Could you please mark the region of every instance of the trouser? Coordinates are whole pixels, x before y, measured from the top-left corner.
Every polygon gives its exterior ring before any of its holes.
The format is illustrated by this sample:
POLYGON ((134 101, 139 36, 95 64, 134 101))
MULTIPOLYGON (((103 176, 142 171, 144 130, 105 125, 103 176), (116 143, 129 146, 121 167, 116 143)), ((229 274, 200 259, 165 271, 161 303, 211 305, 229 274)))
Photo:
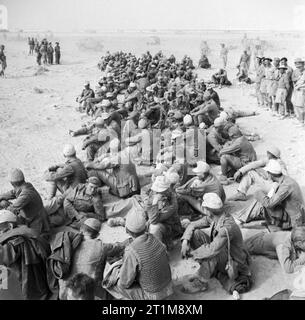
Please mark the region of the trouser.
POLYGON ((228 172, 232 170, 233 169, 235 171, 241 168, 243 165, 242 160, 241 162, 240 158, 230 155, 225 154, 220 157, 221 169, 223 175, 226 176, 227 176, 228 172))
POLYGON ((297 115, 298 120, 303 124, 305 123, 305 106, 303 107, 295 106, 295 110, 297 115))
POLYGON ((57 181, 49 181, 49 199, 53 199, 51 198, 55 197, 57 190, 59 190, 64 196, 69 187, 67 187, 66 182, 63 180, 59 180, 57 181))
POLYGON ((266 179, 268 179, 267 172, 265 176, 264 177, 263 173, 258 173, 258 172, 254 170, 251 170, 245 174, 242 178, 239 185, 237 190, 242 193, 246 195, 248 191, 251 186, 252 185, 256 183, 256 184, 260 183, 258 184, 264 185, 264 189, 268 190, 266 191, 268 192, 271 187, 272 182, 269 182, 271 181, 266 179))
POLYGON ((293 87, 291 85, 288 91, 286 99, 286 103, 287 113, 290 114, 294 114, 294 107, 291 101, 293 91, 293 87))
POLYGON ((164 242, 164 238, 166 234, 167 229, 166 228, 162 223, 157 223, 159 224, 150 224, 149 229, 149 233, 153 234, 156 238, 162 242, 164 242))
POLYGON ((289 112, 288 111, 286 102, 284 103, 279 103, 278 106, 278 112, 281 114, 279 115, 285 116, 285 114, 289 115, 289 112))
POLYGON ((269 258, 274 259, 278 258, 276 249, 278 245, 283 244, 287 238, 292 233, 289 231, 279 231, 270 233, 262 231, 256 234, 245 240, 245 244, 249 253, 256 255, 263 255, 269 258))
POLYGON ((223 68, 226 69, 227 63, 227 56, 222 56, 223 68))
POLYGON ((117 186, 117 181, 115 176, 109 173, 105 170, 90 170, 88 173, 88 177, 90 177, 94 176, 98 178, 106 185, 110 188, 110 192, 114 195, 119 196, 117 186))
POLYGON ((86 110, 88 114, 90 111, 95 112, 94 105, 102 101, 103 99, 103 97, 98 97, 100 98, 88 98, 86 101, 86 110))
POLYGON ((63 226, 67 221, 66 216, 64 212, 62 204, 62 200, 58 197, 53 197, 53 198, 44 202, 44 207, 47 214, 49 218, 51 228, 63 226))
POLYGON ((179 198, 184 200, 185 201, 194 209, 199 213, 197 214, 204 214, 204 211, 201 205, 202 204, 202 200, 199 200, 189 195, 181 194, 179 194, 179 198))
POLYGON ((92 143, 88 146, 87 146, 86 150, 87 156, 88 161, 93 161, 95 157, 95 156, 99 149, 102 145, 101 143, 92 143))

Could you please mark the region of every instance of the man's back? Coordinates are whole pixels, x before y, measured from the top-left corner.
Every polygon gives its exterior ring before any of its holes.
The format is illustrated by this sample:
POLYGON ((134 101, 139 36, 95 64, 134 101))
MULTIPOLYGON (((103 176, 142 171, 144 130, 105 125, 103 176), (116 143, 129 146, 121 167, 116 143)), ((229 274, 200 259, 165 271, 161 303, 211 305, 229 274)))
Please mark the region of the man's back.
POLYGON ((84 273, 95 279, 98 277, 99 268, 104 269, 106 262, 106 257, 104 253, 105 249, 102 241, 98 239, 87 239, 83 240, 74 253, 72 267, 71 272, 71 276, 72 276, 78 273, 84 273))
POLYGON ((138 274, 138 280, 143 290, 148 292, 153 293, 160 291, 168 285, 171 281, 171 272, 165 246, 151 234, 147 233, 135 239, 130 245, 131 250, 138 256, 138 260, 140 267, 138 274))

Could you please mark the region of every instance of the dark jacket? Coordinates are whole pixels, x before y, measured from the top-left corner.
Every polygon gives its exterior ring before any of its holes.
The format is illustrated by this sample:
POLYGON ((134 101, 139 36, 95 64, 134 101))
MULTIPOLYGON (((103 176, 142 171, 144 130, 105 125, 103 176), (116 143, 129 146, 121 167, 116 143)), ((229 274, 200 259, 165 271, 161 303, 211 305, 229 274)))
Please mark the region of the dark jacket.
POLYGON ((81 233, 74 232, 68 231, 64 231, 56 234, 54 238, 50 241, 51 250, 51 254, 47 260, 47 278, 50 289, 53 292, 54 298, 58 297, 58 289, 59 291, 58 279, 64 279, 69 276, 73 255, 76 249, 79 245, 83 238, 81 233))
POLYGON ((49 224, 48 220, 43 204, 40 194, 38 192, 31 183, 26 182, 17 189, 15 189, 1 195, 0 194, 0 199, 7 200, 16 199, 12 205, 10 205, 8 209, 16 214, 20 214, 20 216, 25 219, 25 223, 28 227, 36 230, 40 233, 49 231, 49 224))

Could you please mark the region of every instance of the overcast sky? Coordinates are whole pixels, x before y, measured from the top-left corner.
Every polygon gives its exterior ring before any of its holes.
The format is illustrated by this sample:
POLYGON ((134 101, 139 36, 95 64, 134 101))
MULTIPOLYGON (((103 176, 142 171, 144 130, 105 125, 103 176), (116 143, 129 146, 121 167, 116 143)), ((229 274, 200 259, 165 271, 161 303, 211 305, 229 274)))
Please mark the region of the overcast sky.
POLYGON ((8 29, 36 29, 58 31, 66 31, 90 29, 109 29, 113 30, 118 29, 231 29, 266 30, 284 30, 305 29, 305 0, 193 0, 47 0, 0 0, 0 4, 6 5, 8 12, 8 29))

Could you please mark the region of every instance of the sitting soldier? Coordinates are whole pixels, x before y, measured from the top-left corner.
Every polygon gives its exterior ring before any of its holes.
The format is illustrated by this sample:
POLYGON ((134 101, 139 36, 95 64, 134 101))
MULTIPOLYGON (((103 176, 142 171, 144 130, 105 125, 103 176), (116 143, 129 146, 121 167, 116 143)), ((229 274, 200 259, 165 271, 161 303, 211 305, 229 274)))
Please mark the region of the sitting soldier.
POLYGON ((54 165, 48 168, 44 175, 47 182, 49 182, 50 188, 49 195, 49 199, 51 199, 56 195, 57 189, 63 194, 70 188, 74 188, 80 183, 85 183, 87 177, 87 173, 83 164, 80 159, 76 157, 76 150, 72 144, 65 145, 63 150, 63 154, 67 161, 63 164, 54 165))
POLYGON ((251 287, 252 282, 250 268, 250 257, 244 245, 241 231, 231 215, 225 213, 221 199, 214 193, 206 193, 203 197, 202 205, 205 209, 206 213, 203 218, 188 225, 182 237, 182 247, 181 252, 183 257, 191 256, 200 263, 200 267, 196 275, 191 276, 190 280, 197 278, 200 282, 205 283, 212 277, 216 277, 221 283, 224 289, 235 296, 248 291, 251 287), (202 229, 211 226, 211 232, 210 236, 202 229))
POLYGON ((101 183, 99 179, 95 177, 90 177, 86 184, 81 184, 77 185, 75 189, 70 190, 65 197, 63 205, 67 220, 67 224, 78 229, 83 221, 88 218, 94 218, 102 222, 106 220, 105 212, 101 195, 98 191, 98 188, 101 187, 101 183))

